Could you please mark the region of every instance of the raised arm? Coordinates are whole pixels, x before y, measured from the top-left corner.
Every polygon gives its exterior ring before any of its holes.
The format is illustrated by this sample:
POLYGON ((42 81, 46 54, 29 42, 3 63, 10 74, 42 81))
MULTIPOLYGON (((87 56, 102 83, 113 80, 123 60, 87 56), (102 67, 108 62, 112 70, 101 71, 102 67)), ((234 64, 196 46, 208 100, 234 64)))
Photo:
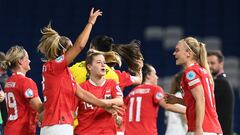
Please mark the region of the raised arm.
POLYGON ((87 24, 82 32, 78 37, 75 42, 72 48, 69 49, 66 53, 67 64, 69 65, 73 60, 82 50, 85 46, 87 42, 91 31, 93 26, 95 23, 98 16, 102 16, 102 12, 99 10, 98 10, 94 12, 94 8, 91 9, 91 10, 89 19, 87 24))

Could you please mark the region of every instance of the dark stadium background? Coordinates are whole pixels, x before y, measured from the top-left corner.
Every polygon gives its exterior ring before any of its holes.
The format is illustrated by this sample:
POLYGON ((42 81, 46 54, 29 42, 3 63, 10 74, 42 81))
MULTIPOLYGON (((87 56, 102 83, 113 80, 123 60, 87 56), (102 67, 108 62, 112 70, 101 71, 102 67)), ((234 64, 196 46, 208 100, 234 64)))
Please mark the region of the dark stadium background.
MULTIPOLYGON (((92 31, 90 39, 97 34, 105 34, 113 37, 116 43, 127 43, 134 39, 138 39, 142 41, 142 48, 145 59, 145 62, 153 64, 156 68, 160 78, 172 75, 177 72, 179 68, 175 66, 175 61, 172 55, 173 49, 164 49, 163 43, 164 37, 155 35, 152 39, 145 34, 148 27, 155 26, 165 29, 174 26, 181 28, 183 32, 183 36, 195 36, 200 38, 211 37, 216 37, 220 39, 222 44, 221 48, 225 56, 231 56, 240 57, 240 33, 240 0, 25 0, 0 0, 0 51, 6 51, 10 46, 18 44, 24 46, 29 53, 31 61, 32 70, 27 74, 36 81, 41 90, 41 62, 36 49, 40 36, 40 29, 51 21, 53 28, 57 30, 60 34, 68 36, 74 41, 79 33, 81 32, 87 22, 89 13, 91 7, 100 8, 103 12, 103 16, 98 19, 92 31)), ((236 99, 235 110, 235 132, 240 133, 240 105, 239 86, 235 90, 236 99)), ((159 128, 159 135, 163 135, 165 130, 163 109, 159 114, 158 126, 159 128)), ((89 46, 89 43, 84 50, 76 60, 76 61, 84 59, 87 50, 89 46)))

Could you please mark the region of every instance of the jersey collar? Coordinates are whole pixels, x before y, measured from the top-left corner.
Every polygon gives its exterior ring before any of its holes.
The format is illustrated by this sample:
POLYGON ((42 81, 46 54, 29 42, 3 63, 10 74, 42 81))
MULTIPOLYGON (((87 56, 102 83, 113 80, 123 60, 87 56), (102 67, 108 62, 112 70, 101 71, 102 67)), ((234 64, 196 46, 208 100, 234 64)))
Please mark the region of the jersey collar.
POLYGON ((20 75, 25 76, 25 74, 21 72, 14 72, 13 75, 20 75))
POLYGON ((198 63, 193 63, 188 66, 188 67, 195 66, 193 65, 198 65, 198 63))
POLYGON ((106 81, 105 79, 101 85, 97 85, 95 82, 90 79, 89 78, 89 81, 92 85, 96 86, 100 86, 100 87, 104 85, 106 81))

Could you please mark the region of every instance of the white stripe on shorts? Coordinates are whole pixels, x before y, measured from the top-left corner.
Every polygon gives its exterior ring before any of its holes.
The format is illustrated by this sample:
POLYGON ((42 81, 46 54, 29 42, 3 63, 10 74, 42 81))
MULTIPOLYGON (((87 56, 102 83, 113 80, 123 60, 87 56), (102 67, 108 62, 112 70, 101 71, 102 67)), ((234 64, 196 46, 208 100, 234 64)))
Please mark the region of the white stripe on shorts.
POLYGON ((117 134, 115 135, 124 135, 124 132, 117 131, 117 134))
MULTIPOLYGON (((203 135, 222 135, 224 134, 220 134, 214 133, 204 132, 203 135)), ((185 135, 194 135, 194 132, 187 132, 187 134, 185 135)))
POLYGON ((56 124, 58 125, 49 126, 45 126, 41 128, 40 135, 73 135, 73 126, 69 124, 56 124))

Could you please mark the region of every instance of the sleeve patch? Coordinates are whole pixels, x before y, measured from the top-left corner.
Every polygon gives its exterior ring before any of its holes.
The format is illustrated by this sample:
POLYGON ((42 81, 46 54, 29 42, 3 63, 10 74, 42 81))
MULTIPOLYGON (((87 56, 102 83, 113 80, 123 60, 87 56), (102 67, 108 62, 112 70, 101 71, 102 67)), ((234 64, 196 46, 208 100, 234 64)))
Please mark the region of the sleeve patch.
POLYGON ((157 100, 158 99, 159 100, 163 98, 163 94, 159 92, 157 92, 155 96, 157 100))
POLYGON ((200 79, 198 78, 194 80, 193 80, 187 84, 190 86, 192 86, 200 82, 200 79))
POLYGON ((195 79, 196 75, 197 74, 193 71, 189 71, 186 75, 186 77, 188 80, 192 80, 195 79))
POLYGON ((135 76, 130 76, 131 81, 134 82, 135 82, 136 78, 135 76))
POLYGON ((55 62, 59 63, 63 61, 64 59, 64 55, 60 56, 54 60, 57 61, 55 62))
POLYGON ((117 94, 118 95, 123 96, 122 90, 121 89, 119 85, 116 86, 117 94))
POLYGON ((33 96, 33 90, 29 88, 25 91, 25 96, 28 98, 32 98, 33 96))
POLYGON ((119 85, 117 85, 116 88, 118 92, 122 92, 122 91, 119 85))

